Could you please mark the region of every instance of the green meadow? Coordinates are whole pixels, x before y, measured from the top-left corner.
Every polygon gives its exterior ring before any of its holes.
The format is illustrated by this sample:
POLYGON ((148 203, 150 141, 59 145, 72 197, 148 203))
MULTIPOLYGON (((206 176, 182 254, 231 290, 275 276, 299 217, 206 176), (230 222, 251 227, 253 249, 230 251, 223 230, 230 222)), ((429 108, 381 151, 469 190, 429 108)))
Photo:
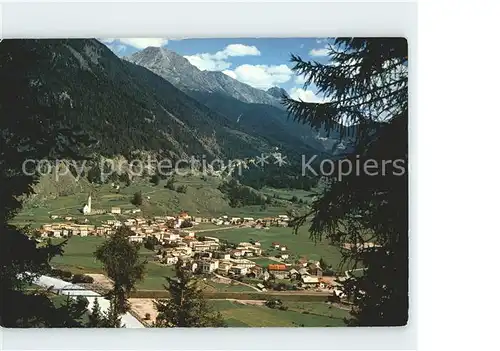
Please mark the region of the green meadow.
POLYGON ((247 305, 234 301, 227 301, 222 300, 218 301, 210 301, 214 306, 222 315, 229 327, 338 327, 345 326, 343 318, 350 316, 348 312, 322 302, 307 302, 303 303, 289 302, 284 303, 289 309, 285 311, 277 309, 272 309, 265 306, 247 305))
MULTIPOLYGON (((55 267, 68 270, 74 273, 104 273, 102 265, 93 255, 98 246, 106 239, 94 236, 82 237, 75 236, 69 238, 64 248, 64 254, 61 256, 56 256, 50 263, 55 267)), ((142 246, 140 252, 141 256, 148 261, 146 268, 146 275, 143 281, 137 283, 137 289, 154 290, 162 289, 165 282, 165 276, 173 276, 174 270, 172 266, 166 266, 155 263, 150 260, 154 254, 152 251, 146 249, 142 246)), ((52 241, 55 243, 62 242, 62 239, 57 239, 52 241)))

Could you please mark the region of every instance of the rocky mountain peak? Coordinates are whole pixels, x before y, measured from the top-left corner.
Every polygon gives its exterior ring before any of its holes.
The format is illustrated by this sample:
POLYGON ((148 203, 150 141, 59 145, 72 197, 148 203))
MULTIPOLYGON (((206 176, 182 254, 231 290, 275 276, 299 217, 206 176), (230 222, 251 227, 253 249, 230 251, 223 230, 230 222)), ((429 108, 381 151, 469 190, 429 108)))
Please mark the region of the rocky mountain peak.
POLYGON ((285 89, 276 86, 269 88, 266 92, 270 95, 278 99, 280 99, 284 96, 289 97, 289 96, 285 89))
POLYGON ((160 48, 147 47, 148 48, 124 58, 125 60, 147 68, 173 84, 177 87, 185 92, 196 91, 201 92, 222 94, 236 99, 246 103, 254 103, 271 105, 280 108, 281 106, 279 99, 262 90, 252 87, 233 78, 221 72, 209 71, 202 71, 193 65, 184 57, 164 47, 160 48))

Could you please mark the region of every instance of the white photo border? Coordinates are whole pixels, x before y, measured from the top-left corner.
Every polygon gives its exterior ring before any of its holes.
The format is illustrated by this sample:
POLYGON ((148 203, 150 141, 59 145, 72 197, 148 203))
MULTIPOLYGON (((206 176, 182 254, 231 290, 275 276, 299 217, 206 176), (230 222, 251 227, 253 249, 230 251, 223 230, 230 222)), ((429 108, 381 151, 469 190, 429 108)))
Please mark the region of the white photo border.
MULTIPOLYGON (((173 38, 246 37, 295 37, 382 36, 407 37, 409 46, 410 78, 410 151, 412 159, 416 152, 413 144, 415 120, 416 92, 417 5, 412 2, 348 2, 241 2, 173 2, 137 3, 112 1, 105 3, 64 1, 45 3, 39 1, 25 2, 0 1, 0 38, 159 37, 173 38), (314 18, 305 15, 315 7, 314 18)), ((0 347, 4 350, 101 350, 105 349, 128 350, 256 350, 276 349, 289 350, 401 350, 416 349, 417 331, 415 312, 416 248, 414 230, 409 230, 412 234, 410 242, 410 318, 407 327, 393 328, 271 328, 181 329, 123 329, 113 330, 91 329, 0 329, 0 347)), ((414 177, 410 177, 410 200, 414 192, 416 183, 414 177)), ((414 215, 415 210, 412 202, 410 213, 411 228, 415 227, 414 215)))

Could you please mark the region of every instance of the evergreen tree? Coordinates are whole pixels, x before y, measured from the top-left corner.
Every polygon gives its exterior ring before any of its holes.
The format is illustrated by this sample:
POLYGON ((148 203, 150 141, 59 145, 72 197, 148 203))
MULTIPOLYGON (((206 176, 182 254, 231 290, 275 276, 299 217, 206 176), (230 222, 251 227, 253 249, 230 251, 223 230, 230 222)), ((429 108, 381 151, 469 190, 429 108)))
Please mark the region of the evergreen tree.
POLYGON ((144 239, 144 247, 149 250, 154 251, 156 245, 160 244, 159 240, 154 236, 149 236, 144 239))
POLYGON ((179 193, 186 193, 187 191, 187 187, 186 185, 182 185, 178 187, 177 187, 176 191, 179 193))
POLYGON ((81 320, 83 316, 87 311, 88 301, 83 297, 78 297, 74 299, 67 294, 66 300, 58 310, 58 314, 60 315, 60 320, 57 326, 60 327, 82 327, 81 320))
POLYGON ((142 193, 140 192, 135 192, 131 201, 132 204, 136 206, 141 206, 143 204, 143 200, 142 193))
POLYGON ((159 185, 160 181, 161 180, 159 175, 158 174, 154 174, 151 178, 150 181, 152 184, 156 186, 159 185))
POLYGON ((229 181, 225 181, 219 185, 218 189, 228 197, 230 207, 239 207, 249 205, 265 205, 267 198, 248 186, 242 185, 236 179, 232 179, 229 181))
POLYGON ((87 174, 87 178, 91 183, 98 184, 102 183, 101 175, 101 171, 98 165, 93 165, 89 170, 87 174))
POLYGON ((192 221, 188 220, 184 220, 180 225, 180 228, 185 229, 183 228, 188 228, 193 227, 193 225, 192 221))
POLYGON ((0 325, 6 327, 26 327, 47 325, 55 314, 55 305, 45 296, 25 291, 25 287, 41 274, 47 273, 50 269, 50 261, 54 256, 62 254, 64 244, 38 247, 36 241, 32 240, 25 230, 13 226, 8 223, 22 207, 22 200, 33 193, 33 187, 39 179, 35 164, 24 162, 28 160, 46 160, 64 159, 83 160, 79 149, 85 145, 90 144, 90 140, 76 128, 70 128, 54 94, 46 94, 41 86, 32 83, 33 76, 27 73, 31 67, 38 67, 42 54, 36 50, 25 51, 22 46, 24 41, 4 40, 0 46, 0 209, 0 325))
POLYGON ((175 190, 175 184, 174 186, 175 180, 173 176, 171 177, 167 180, 167 181, 166 185, 164 187, 171 190, 175 190))
POLYGON ((335 164, 335 170, 348 162, 352 165, 360 164, 364 169, 362 173, 352 172, 340 179, 330 175, 323 195, 312 203, 312 211, 294 220, 296 228, 304 223, 309 215, 314 215, 310 229, 312 238, 318 240, 326 237, 342 248, 343 263, 352 266, 361 265, 366 268, 363 275, 346 280, 343 288, 355 304, 347 324, 362 326, 400 326, 406 324, 408 317, 408 184, 407 169, 408 155, 407 138, 408 110, 407 43, 404 38, 336 38, 329 45, 330 64, 309 62, 292 55, 293 69, 296 73, 304 76, 306 80, 305 87, 313 83, 327 100, 324 104, 310 103, 284 98, 283 102, 291 115, 298 121, 307 123, 317 129, 338 130, 342 136, 352 136, 356 143, 356 154, 346 155, 335 164), (378 173, 365 171, 368 162, 378 164, 378 173), (362 244, 368 241, 378 246, 364 249, 362 244), (382 166, 386 160, 394 161, 388 165, 382 166), (343 249, 344 245, 353 249, 343 249))
POLYGON ((139 254, 140 246, 130 242, 128 237, 134 233, 127 227, 121 227, 102 244, 97 249, 94 256, 103 263, 106 273, 114 281, 113 289, 109 292, 108 297, 113 301, 117 314, 123 314, 129 309, 128 298, 129 293, 133 290, 136 282, 144 278, 146 261, 140 261, 140 256, 139 254))
POLYGON ((105 312, 104 317, 102 321, 102 327, 107 328, 120 328, 124 327, 124 326, 121 321, 121 316, 122 312, 120 312, 120 308, 119 304, 121 303, 115 295, 111 299, 110 306, 107 312, 105 312))
POLYGON ((321 256, 319 263, 320 266, 323 271, 325 271, 328 267, 328 266, 324 259, 321 256))
POLYGON ((126 186, 130 185, 130 177, 128 173, 126 172, 121 172, 119 175, 115 172, 113 172, 112 175, 116 175, 118 181, 122 182, 126 184, 126 186))
POLYGON ((170 299, 155 301, 155 305, 158 312, 158 315, 154 327, 223 327, 225 324, 220 313, 214 311, 203 296, 202 291, 197 285, 197 283, 193 278, 191 270, 183 267, 183 263, 180 259, 176 265, 176 277, 166 277, 168 284, 165 288, 170 292, 170 299))
POLYGON ((87 327, 96 328, 102 327, 104 322, 103 320, 104 318, 99 305, 97 298, 95 298, 93 304, 93 306, 91 312, 89 316, 89 320, 87 324, 87 327))

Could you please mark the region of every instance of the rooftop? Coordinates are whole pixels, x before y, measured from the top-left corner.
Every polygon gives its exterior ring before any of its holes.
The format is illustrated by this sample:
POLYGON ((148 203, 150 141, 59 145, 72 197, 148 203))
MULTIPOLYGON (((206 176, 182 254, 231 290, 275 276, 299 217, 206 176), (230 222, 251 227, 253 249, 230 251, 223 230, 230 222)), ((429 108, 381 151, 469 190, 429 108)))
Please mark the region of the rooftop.
POLYGON ((268 267, 269 270, 278 271, 286 271, 287 269, 286 265, 284 264, 269 264, 268 267))

